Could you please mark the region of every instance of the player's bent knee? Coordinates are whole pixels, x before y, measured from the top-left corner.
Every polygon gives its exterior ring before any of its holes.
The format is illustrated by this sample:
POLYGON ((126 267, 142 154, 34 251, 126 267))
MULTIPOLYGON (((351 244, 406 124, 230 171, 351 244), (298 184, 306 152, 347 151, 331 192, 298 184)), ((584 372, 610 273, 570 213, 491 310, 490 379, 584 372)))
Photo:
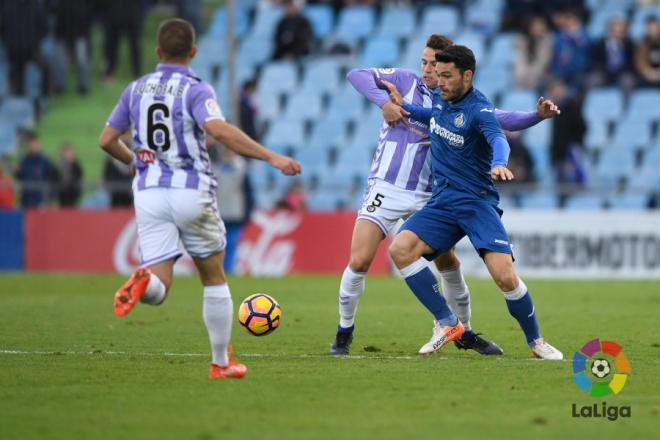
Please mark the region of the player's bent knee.
POLYGON ((434 260, 436 267, 441 271, 446 271, 455 269, 459 267, 460 261, 456 255, 453 249, 449 251, 439 255, 434 260))
POLYGON ((358 255, 350 257, 349 266, 353 272, 363 273, 368 271, 372 262, 372 260, 362 255, 358 255))
POLYGON ((389 248, 389 253, 391 257, 394 262, 399 268, 404 267, 408 265, 417 260, 420 256, 415 256, 413 252, 413 247, 404 239, 395 239, 391 244, 389 248))
POLYGON ((496 274, 494 280, 500 289, 505 292, 509 292, 512 291, 518 287, 518 278, 514 271, 501 271, 496 274))

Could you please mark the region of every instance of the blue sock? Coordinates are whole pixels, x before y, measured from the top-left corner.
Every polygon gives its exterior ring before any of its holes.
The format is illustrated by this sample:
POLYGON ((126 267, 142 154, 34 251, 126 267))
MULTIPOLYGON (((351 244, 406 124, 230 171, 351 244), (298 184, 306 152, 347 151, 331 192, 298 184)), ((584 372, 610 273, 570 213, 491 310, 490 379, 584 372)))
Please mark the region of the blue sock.
POLYGON ((341 327, 341 325, 339 325, 338 328, 338 333, 352 333, 354 330, 354 325, 347 328, 341 327))
POLYGON ((540 339, 539 328, 532 299, 530 293, 527 291, 521 298, 513 300, 506 299, 507 306, 510 313, 518 322, 524 333, 528 344, 532 348, 535 344, 534 339, 540 339))
POLYGON ((440 325, 445 326, 452 326, 457 324, 458 320, 449 308, 445 299, 440 292, 438 281, 431 271, 427 266, 423 269, 405 278, 406 282, 418 299, 433 315, 440 325))

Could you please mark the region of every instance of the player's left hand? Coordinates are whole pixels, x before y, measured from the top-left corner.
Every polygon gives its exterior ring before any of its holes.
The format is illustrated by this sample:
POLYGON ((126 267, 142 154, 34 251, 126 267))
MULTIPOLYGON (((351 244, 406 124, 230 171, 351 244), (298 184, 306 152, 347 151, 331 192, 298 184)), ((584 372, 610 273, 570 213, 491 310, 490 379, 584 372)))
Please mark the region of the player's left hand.
POLYGON ((538 115, 541 119, 545 119, 552 118, 561 114, 561 110, 559 108, 554 102, 541 96, 538 100, 536 106, 538 115))
POLYGON ((284 175, 291 176, 296 175, 301 173, 301 167, 300 163, 293 159, 293 158, 277 154, 269 162, 271 166, 280 170, 284 175))
POLYGON ((503 166, 496 166, 491 169, 491 176, 494 181, 499 181, 497 180, 504 181, 513 180, 514 176, 512 172, 507 168, 503 166))

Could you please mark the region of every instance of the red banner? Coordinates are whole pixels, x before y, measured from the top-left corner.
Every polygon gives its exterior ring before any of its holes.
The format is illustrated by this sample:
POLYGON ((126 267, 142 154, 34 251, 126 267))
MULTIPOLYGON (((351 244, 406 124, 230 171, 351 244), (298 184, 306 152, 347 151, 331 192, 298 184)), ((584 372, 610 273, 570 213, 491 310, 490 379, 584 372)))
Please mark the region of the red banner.
MULTIPOLYGON (((137 241, 137 231, 132 210, 92 211, 62 210, 28 211, 26 215, 26 249, 25 268, 29 271, 102 272, 130 273, 139 264, 140 256, 137 241)), ((341 273, 348 262, 352 232, 355 216, 354 212, 332 213, 307 213, 301 214, 282 211, 270 212, 256 211, 253 217, 253 221, 246 229, 238 250, 237 272, 250 274, 280 276, 289 273, 341 273)), ((386 245, 382 245, 372 266, 370 273, 389 273, 386 245)), ((190 257, 183 257, 175 267, 176 273, 191 273, 194 269, 190 257)))

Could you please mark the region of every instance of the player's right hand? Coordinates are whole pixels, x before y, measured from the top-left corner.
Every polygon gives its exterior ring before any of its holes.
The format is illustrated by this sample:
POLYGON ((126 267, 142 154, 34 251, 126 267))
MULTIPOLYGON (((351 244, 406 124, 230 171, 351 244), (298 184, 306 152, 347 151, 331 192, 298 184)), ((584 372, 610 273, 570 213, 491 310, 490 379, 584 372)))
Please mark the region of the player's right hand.
POLYGON ((300 174, 302 170, 300 163, 293 159, 293 158, 277 154, 268 163, 275 168, 279 169, 284 175, 291 176, 295 175, 300 174))
POLYGON ((406 117, 410 114, 404 109, 398 105, 388 101, 381 107, 384 119, 390 126, 392 126, 399 122, 406 124, 406 117))
POLYGON ((387 89, 389 93, 390 98, 393 103, 399 105, 399 106, 403 105, 403 100, 402 96, 394 84, 386 80, 381 80, 381 82, 387 89))

